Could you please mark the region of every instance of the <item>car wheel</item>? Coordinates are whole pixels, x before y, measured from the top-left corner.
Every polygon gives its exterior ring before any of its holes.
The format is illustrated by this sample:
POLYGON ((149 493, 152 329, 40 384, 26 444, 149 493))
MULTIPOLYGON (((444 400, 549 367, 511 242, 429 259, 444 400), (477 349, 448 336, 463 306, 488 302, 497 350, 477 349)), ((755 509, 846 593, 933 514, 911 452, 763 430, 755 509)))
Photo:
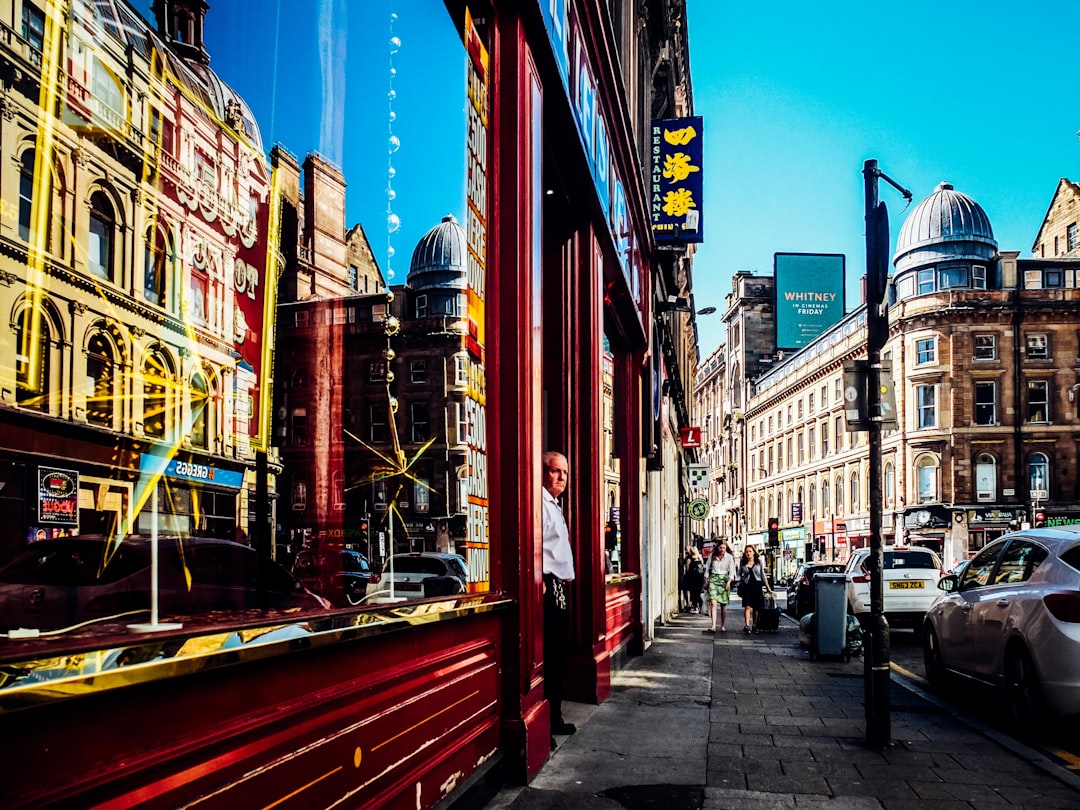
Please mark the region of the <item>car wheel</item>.
POLYGON ((359 605, 363 600, 366 594, 366 586, 359 583, 354 580, 348 580, 345 585, 345 595, 346 599, 350 605, 359 605))
POLYGON ((1012 721, 1020 728, 1027 729, 1037 724, 1043 714, 1043 699, 1041 687, 1034 663, 1028 651, 1019 644, 1014 644, 1006 652, 1004 663, 1004 686, 1006 699, 1012 721))
POLYGON ((945 677, 945 667, 942 658, 939 639, 932 627, 927 624, 923 637, 924 666, 927 681, 931 688, 937 689, 944 685, 945 677))

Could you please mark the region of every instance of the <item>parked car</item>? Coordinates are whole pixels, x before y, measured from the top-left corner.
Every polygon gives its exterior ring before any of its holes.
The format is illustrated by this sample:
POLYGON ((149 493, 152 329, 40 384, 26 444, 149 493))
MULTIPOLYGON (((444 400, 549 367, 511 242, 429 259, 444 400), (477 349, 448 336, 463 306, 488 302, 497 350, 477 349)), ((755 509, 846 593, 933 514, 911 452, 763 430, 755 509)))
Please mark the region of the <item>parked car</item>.
POLYGON ((950 674, 959 675, 997 687, 1003 694, 1012 719, 1019 725, 1030 725, 1048 714, 1063 716, 1080 714, 1080 526, 1050 529, 1034 529, 1009 534, 986 546, 972 559, 959 576, 950 573, 938 585, 943 592, 930 608, 924 621, 924 654, 927 680, 936 687, 950 674))
MULTIPOLYGON (((891 626, 921 627, 926 611, 938 596, 937 584, 940 578, 941 560, 934 550, 920 547, 894 547, 883 551, 883 611, 891 626)), ((870 612, 870 575, 864 566, 871 549, 862 548, 856 550, 849 559, 845 571, 849 610, 856 615, 870 612)))
POLYGON ((369 587, 377 584, 380 578, 372 569, 368 560, 361 552, 345 549, 331 549, 320 551, 306 549, 298 553, 292 569, 293 573, 308 589, 325 597, 333 603, 355 605, 362 603, 369 587))
MULTIPOLYGON (((99 534, 35 541, 0 570, 0 628, 54 629, 150 610, 151 549, 148 537, 130 536, 117 543, 99 534)), ((290 572, 268 559, 258 560, 255 549, 232 541, 203 537, 167 538, 159 538, 158 590, 160 616, 189 616, 216 611, 258 608, 263 597, 267 608, 324 610, 330 603, 307 590, 290 572)))
POLYGON ((787 588, 787 613, 798 619, 812 612, 815 604, 814 579, 818 574, 827 573, 843 573, 845 566, 841 563, 811 562, 800 565, 787 588))
POLYGON ((382 574, 375 589, 368 594, 369 601, 381 601, 400 598, 413 599, 431 596, 463 593, 467 590, 468 571, 464 558, 456 554, 428 552, 394 555, 384 563, 382 574))

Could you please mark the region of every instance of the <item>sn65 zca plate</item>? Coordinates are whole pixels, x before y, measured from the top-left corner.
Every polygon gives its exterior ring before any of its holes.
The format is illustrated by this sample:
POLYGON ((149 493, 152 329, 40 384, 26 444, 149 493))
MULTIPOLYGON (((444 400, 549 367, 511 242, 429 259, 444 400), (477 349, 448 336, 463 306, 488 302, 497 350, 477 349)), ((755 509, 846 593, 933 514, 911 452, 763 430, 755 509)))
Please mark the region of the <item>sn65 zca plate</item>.
POLYGON ((891 581, 889 584, 890 589, 920 589, 924 588, 924 582, 920 580, 910 581, 912 580, 902 580, 898 581, 891 581))

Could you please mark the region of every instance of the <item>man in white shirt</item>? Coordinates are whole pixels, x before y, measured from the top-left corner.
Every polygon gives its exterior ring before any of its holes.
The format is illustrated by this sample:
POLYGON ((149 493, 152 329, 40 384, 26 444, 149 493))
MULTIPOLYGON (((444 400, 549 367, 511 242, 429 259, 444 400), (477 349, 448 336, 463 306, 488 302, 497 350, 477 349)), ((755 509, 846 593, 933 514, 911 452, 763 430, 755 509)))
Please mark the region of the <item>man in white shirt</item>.
POLYGON ((551 726, 553 734, 573 734, 576 730, 575 725, 565 722, 562 713, 562 700, 569 635, 569 616, 567 602, 567 587, 575 578, 574 562, 567 525, 560 505, 557 499, 565 491, 568 480, 568 462, 563 454, 549 450, 542 457, 542 511, 543 545, 545 694, 551 707, 551 726))

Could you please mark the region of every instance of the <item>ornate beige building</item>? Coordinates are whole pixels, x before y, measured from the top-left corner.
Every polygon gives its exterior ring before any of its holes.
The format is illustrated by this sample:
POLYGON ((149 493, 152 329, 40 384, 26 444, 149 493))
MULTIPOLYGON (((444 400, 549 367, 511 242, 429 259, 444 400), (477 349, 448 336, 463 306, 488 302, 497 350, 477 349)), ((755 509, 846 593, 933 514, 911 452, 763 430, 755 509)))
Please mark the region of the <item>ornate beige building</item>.
MULTIPOLYGON (((883 434, 883 533, 886 544, 923 544, 940 552, 947 567, 966 557, 1003 532, 1029 522, 1080 523, 1080 492, 1076 476, 1078 423, 1076 393, 1080 388, 1080 313, 1080 261, 1074 258, 1019 259, 1016 252, 999 251, 987 216, 977 203, 944 183, 910 212, 897 237, 889 310, 890 337, 882 356, 891 363, 899 422, 883 434)), ((780 546, 775 550, 777 571, 784 572, 806 557, 844 558, 869 541, 868 458, 866 434, 846 429, 843 363, 866 357, 866 306, 860 306, 795 354, 774 358, 770 335, 772 279, 738 275, 729 296, 723 429, 713 452, 727 478, 740 477, 740 486, 724 488, 724 513, 746 515, 743 539, 764 545, 769 517, 780 520, 780 546), (751 321, 758 333, 748 344, 745 330, 751 321), (752 361, 759 363, 759 373, 742 374, 752 361)), ((1058 224, 1067 232, 1067 206, 1055 203, 1036 245, 1058 224)), ((698 398, 703 409, 715 395, 698 398)), ((699 382, 711 379, 699 369, 699 382)))
POLYGON ((267 445, 267 427, 258 420, 270 388, 265 336, 272 325, 274 251, 267 250, 272 208, 271 175, 248 106, 210 71, 202 40, 203 3, 165 0, 156 4, 156 32, 125 5, 15 1, 0 18, 0 77, 3 83, 0 149, 3 210, 0 219, 0 444, 0 563, 25 543, 24 533, 149 531, 150 496, 145 475, 163 470, 171 495, 159 501, 162 530, 232 536, 247 525, 244 475, 254 468, 255 447, 267 445), (43 514, 38 478, 60 469, 77 487, 77 509, 65 518, 43 514))

